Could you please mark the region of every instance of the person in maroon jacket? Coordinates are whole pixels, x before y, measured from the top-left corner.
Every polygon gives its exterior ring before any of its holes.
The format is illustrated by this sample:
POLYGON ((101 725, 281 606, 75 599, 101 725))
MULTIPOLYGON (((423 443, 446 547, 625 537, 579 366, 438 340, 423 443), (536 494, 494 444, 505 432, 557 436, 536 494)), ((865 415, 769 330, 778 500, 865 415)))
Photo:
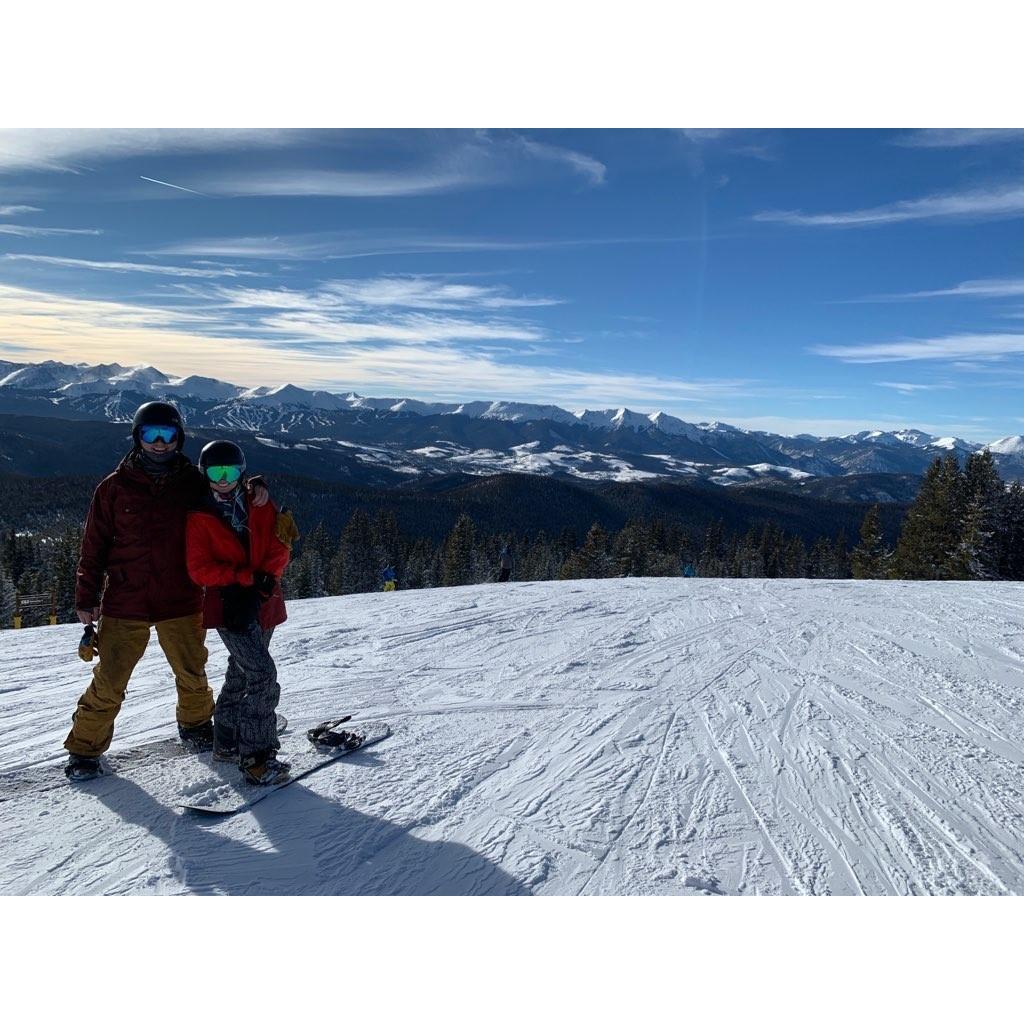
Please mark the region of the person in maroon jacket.
MULTIPOLYGON (((132 423, 133 448, 116 469, 97 486, 88 512, 76 580, 76 607, 79 620, 86 625, 98 621, 99 658, 90 685, 79 700, 65 745, 70 755, 65 771, 73 782, 89 779, 100 773, 99 756, 109 748, 131 674, 148 645, 152 626, 173 672, 177 689, 176 719, 183 742, 197 750, 212 747, 213 696, 204 670, 208 655, 202 619, 203 590, 188 577, 185 548, 186 514, 206 498, 207 490, 201 474, 182 453, 185 434, 180 412, 168 403, 152 402, 140 406, 132 423)), ((259 481, 254 481, 254 504, 265 505, 269 495, 259 481)))
POLYGON ((290 550, 276 532, 277 511, 272 502, 256 508, 244 489, 245 458, 240 448, 230 441, 215 441, 203 447, 198 464, 210 487, 205 503, 188 515, 186 534, 187 568, 194 582, 205 587, 204 626, 217 629, 229 655, 225 681, 218 698, 214 718, 214 759, 237 762, 246 780, 263 786, 286 780, 289 764, 277 759, 276 709, 280 695, 276 666, 268 650, 274 629, 287 618, 279 580, 289 561, 290 550))

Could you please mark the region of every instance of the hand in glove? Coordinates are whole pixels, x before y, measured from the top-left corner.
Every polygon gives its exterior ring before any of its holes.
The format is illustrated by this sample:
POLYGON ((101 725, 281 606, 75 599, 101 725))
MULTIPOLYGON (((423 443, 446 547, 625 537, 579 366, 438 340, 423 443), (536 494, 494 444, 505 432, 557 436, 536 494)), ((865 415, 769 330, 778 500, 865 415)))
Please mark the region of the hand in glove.
POLYGON ((291 512, 285 507, 277 515, 275 523, 275 534, 280 542, 290 550, 300 535, 291 512))
POLYGON ((262 571, 254 572, 254 584, 257 591, 263 599, 269 599, 273 594, 277 581, 273 575, 267 572, 262 571))
POLYGON ((253 623, 257 622, 261 600, 260 594, 255 586, 243 586, 239 584, 232 584, 221 589, 224 628, 231 632, 246 632, 253 623))

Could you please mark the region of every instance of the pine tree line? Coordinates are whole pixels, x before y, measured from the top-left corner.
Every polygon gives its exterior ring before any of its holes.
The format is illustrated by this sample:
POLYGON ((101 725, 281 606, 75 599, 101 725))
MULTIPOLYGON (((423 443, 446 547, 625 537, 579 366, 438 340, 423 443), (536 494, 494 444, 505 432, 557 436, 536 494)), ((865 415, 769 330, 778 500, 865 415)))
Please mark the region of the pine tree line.
MULTIPOLYGON (((321 521, 299 542, 283 582, 286 596, 296 598, 362 593, 381 590, 381 572, 388 567, 395 569, 398 589, 419 589, 494 581, 502 547, 509 544, 515 559, 513 578, 519 581, 681 575, 740 578, 1024 580, 1024 489, 1019 482, 1006 488, 988 451, 969 455, 962 469, 954 454, 935 460, 927 472, 918 496, 905 516, 896 546, 890 550, 884 542, 879 506, 873 506, 863 520, 859 542, 851 553, 845 533, 818 537, 809 548, 802 536, 785 533, 773 519, 744 533, 727 530, 723 519, 714 522, 698 537, 680 526, 660 519, 633 518, 616 532, 594 523, 581 541, 572 528, 554 534, 482 533, 465 513, 441 541, 402 533, 393 511, 379 511, 372 517, 357 507, 339 535, 332 535, 321 521)), ((82 531, 77 525, 51 534, 33 535, 8 529, 0 537, 0 628, 11 627, 15 594, 56 592, 58 622, 75 621, 74 582, 82 531)), ((26 626, 46 620, 40 613, 26 619, 26 626)))
POLYGON ((895 548, 888 551, 882 540, 877 505, 869 511, 862 525, 860 541, 852 555, 854 577, 866 579, 953 580, 1024 580, 1024 489, 1018 481, 1007 488, 998 473, 990 451, 969 454, 962 469, 954 453, 935 460, 928 469, 917 497, 905 516, 895 548))
POLYGON ((786 534, 774 521, 744 534, 728 532, 721 520, 712 525, 700 540, 675 524, 640 518, 630 520, 620 531, 610 532, 595 522, 581 543, 571 528, 551 537, 542 530, 532 537, 513 533, 480 534, 470 516, 463 514, 442 542, 405 536, 398 528, 393 513, 380 512, 372 519, 358 509, 335 540, 320 522, 302 542, 284 577, 285 596, 300 598, 380 591, 382 570, 390 566, 396 571, 398 589, 416 589, 492 582, 496 577, 500 551, 507 543, 516 559, 513 577, 516 581, 682 575, 689 565, 698 576, 850 578, 851 566, 847 538, 842 530, 835 538, 819 538, 809 550, 802 538, 786 534))

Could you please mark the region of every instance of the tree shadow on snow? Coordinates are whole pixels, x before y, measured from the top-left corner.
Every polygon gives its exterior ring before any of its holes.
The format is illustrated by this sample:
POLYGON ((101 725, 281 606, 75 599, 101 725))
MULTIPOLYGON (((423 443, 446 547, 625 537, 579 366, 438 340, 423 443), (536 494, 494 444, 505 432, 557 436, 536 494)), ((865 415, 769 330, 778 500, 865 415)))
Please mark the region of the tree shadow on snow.
MULTIPOLYGON (((531 890, 481 854, 460 843, 419 839, 405 827, 345 807, 340 799, 329 799, 295 782, 287 792, 269 798, 231 817, 214 817, 166 806, 129 777, 120 777, 118 785, 95 792, 96 799, 129 824, 142 827, 167 846, 173 873, 189 891, 199 894, 290 895, 531 895, 531 890)), ((368 767, 375 761, 368 752, 348 758, 350 767, 368 767)))

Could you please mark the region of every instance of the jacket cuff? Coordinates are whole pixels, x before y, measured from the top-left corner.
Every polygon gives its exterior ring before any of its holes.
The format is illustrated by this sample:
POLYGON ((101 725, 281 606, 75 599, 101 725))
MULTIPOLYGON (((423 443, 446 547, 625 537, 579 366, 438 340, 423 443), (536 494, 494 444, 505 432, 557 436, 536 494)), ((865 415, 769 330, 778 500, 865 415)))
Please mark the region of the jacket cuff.
POLYGON ((245 569, 238 572, 238 583, 243 586, 254 586, 253 572, 249 569, 245 569))

